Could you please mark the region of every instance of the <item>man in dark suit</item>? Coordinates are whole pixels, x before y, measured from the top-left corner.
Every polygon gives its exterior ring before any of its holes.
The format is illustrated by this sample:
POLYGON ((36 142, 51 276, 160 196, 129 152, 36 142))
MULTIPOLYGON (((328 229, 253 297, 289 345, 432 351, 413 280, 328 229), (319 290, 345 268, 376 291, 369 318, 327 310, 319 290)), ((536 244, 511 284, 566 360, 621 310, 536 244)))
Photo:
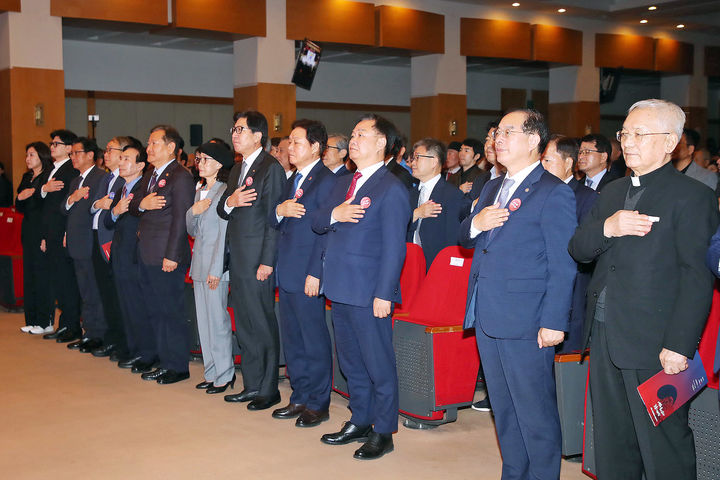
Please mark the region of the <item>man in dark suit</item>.
POLYGON ((110 171, 95 193, 90 209, 93 220, 92 228, 93 238, 92 261, 95 277, 107 324, 107 328, 102 345, 93 349, 92 354, 97 357, 103 357, 121 354, 127 354, 127 348, 119 303, 110 262, 110 251, 114 231, 106 227, 104 219, 108 215, 115 196, 120 194, 125 183, 119 172, 122 150, 131 140, 127 137, 115 137, 107 143, 104 155, 104 166, 110 171))
POLYGON ((328 419, 332 372, 332 360, 331 341, 325 318, 325 296, 319 293, 319 288, 322 269, 322 254, 326 237, 318 235, 312 230, 312 216, 324 204, 337 178, 319 159, 327 138, 325 128, 320 122, 309 120, 299 120, 294 123, 289 139, 289 159, 296 169, 283 191, 282 200, 270 217, 270 224, 280 232, 276 272, 279 288, 280 317, 283 349, 293 391, 288 405, 273 412, 273 418, 298 418, 296 425, 302 427, 315 426, 328 419))
POLYGON ((617 170, 610 170, 610 157, 612 153, 612 146, 609 140, 603 135, 596 133, 585 135, 581 140, 578 159, 578 168, 585 176, 581 181, 587 186, 600 193, 608 183, 619 178, 617 170))
POLYGON ((68 216, 66 228, 66 243, 68 253, 73 260, 79 290, 82 300, 82 326, 85 334, 81 340, 68 344, 68 348, 76 348, 85 354, 101 346, 107 327, 92 261, 93 241, 93 217, 89 212, 94 197, 108 174, 94 165, 100 150, 94 140, 82 137, 75 140, 72 146, 71 157, 74 166, 81 174, 70 183, 70 192, 61 208, 62 212, 68 216))
POLYGON ((507 174, 486 184, 471 215, 461 224, 461 245, 475 249, 468 288, 465 328, 474 327, 489 397, 492 404, 503 462, 502 479, 558 479, 560 472, 561 439, 553 373, 554 347, 562 341, 568 326, 572 289, 576 267, 567 252, 567 244, 576 226, 575 204, 572 189, 540 166, 540 156, 548 139, 547 127, 541 114, 533 110, 517 110, 504 115, 495 133, 496 159, 507 168, 507 174))
POLYGON ((336 445, 359 441, 367 441, 354 455, 357 459, 375 459, 393 450, 392 433, 396 431, 398 418, 398 384, 392 340, 392 304, 401 301, 399 279, 405 256, 405 236, 410 217, 408 189, 382 164, 391 147, 388 141, 395 129, 388 120, 373 114, 362 117, 353 130, 349 146, 350 155, 358 168, 356 173, 339 178, 324 209, 317 211, 312 229, 327 236, 322 278, 325 295, 333 302, 332 313, 336 346, 339 364, 348 381, 352 415, 339 432, 323 435, 321 439, 324 443, 336 445))
POLYGON ((615 181, 608 185, 578 229, 569 245, 570 254, 579 262, 597 262, 589 285, 585 342, 591 334, 590 391, 592 395, 595 455, 598 479, 639 478, 644 472, 647 479, 696 479, 695 451, 692 432, 688 425, 689 402, 678 408, 658 426, 653 425, 637 392, 637 386, 661 370, 671 375, 687 369, 687 359, 694 356, 711 304, 713 279, 704 262, 709 242, 719 223, 717 201, 712 190, 677 171, 671 163, 671 155, 682 133, 686 115, 678 106, 667 101, 651 99, 638 102, 631 107, 619 135, 625 160, 633 175, 615 181))
POLYGON ((341 134, 332 134, 328 136, 328 140, 324 153, 323 151, 322 159, 325 166, 333 172, 336 176, 340 176, 349 172, 345 164, 348 159, 348 140, 346 136, 341 134))
POLYGON ((71 342, 79 339, 82 333, 80 322, 80 294, 78 290, 73 263, 63 242, 68 217, 62 213, 61 207, 70 191, 70 182, 80 174, 74 167, 69 157, 73 142, 78 138, 73 132, 66 130, 56 130, 51 133, 50 149, 54 164, 47 181, 41 188, 41 196, 44 200, 42 210, 44 231, 40 249, 47 252, 49 269, 51 277, 49 285, 53 292, 52 298, 57 300, 57 306, 61 311, 57 330, 53 333, 44 334, 44 339, 56 339, 57 343, 71 342))
POLYGON ((392 141, 390 150, 386 158, 385 166, 390 171, 405 185, 410 193, 417 188, 417 182, 408 170, 400 164, 406 152, 406 139, 393 127, 394 131, 390 132, 388 141, 392 141))
POLYGON ((276 257, 278 232, 269 225, 268 219, 275 209, 281 196, 286 179, 284 170, 277 160, 262 149, 267 141, 267 119, 258 111, 243 111, 235 114, 232 130, 232 140, 235 151, 243 156, 243 161, 232 168, 227 183, 227 189, 218 203, 217 211, 221 218, 228 220, 225 249, 229 250, 230 282, 231 294, 229 302, 234 311, 236 323, 236 337, 241 348, 242 360, 241 367, 244 389, 240 394, 224 396, 227 402, 249 402, 248 410, 264 410, 280 402, 278 385, 279 337, 277 320, 274 311, 274 296, 275 278, 273 273, 276 257))
POLYGON ((441 171, 443 160, 446 156, 444 145, 439 141, 429 137, 414 144, 411 160, 413 176, 420 181, 418 190, 410 193, 410 206, 413 211, 412 221, 408 229, 407 241, 421 246, 426 260, 426 268, 429 269, 436 255, 445 247, 458 244, 460 222, 469 214, 470 202, 455 186, 449 184, 442 178, 441 171))
POLYGON ((118 172, 125 182, 121 191, 114 196, 109 215, 104 215, 104 222, 107 229, 113 232, 110 256, 117 295, 119 302, 127 346, 127 353, 118 357, 118 368, 132 368, 133 373, 145 373, 150 372, 158 355, 157 346, 151 325, 147 322, 142 300, 143 295, 137 259, 138 228, 139 218, 128 213, 130 201, 140 192, 142 174, 147 162, 147 152, 138 139, 131 138, 127 146, 123 148, 118 172))
MULTIPOLYGON (((706 257, 706 264, 716 277, 720 277, 720 228, 717 229, 711 240, 709 248, 706 257)), ((720 333, 719 331, 717 341, 713 368, 713 372, 717 373, 720 369, 720 333)))
POLYGON ((490 169, 487 171, 488 175, 481 175, 476 178, 468 195, 471 201, 475 201, 479 196, 482 189, 487 182, 505 174, 505 167, 498 163, 496 158, 496 154, 494 146, 494 133, 497 128, 497 122, 490 122, 488 125, 489 129, 485 139, 484 148, 485 160, 490 169))
POLYGON ((484 151, 482 142, 473 138, 466 138, 462 143, 459 153, 460 170, 456 173, 449 176, 447 182, 457 187, 465 194, 469 194, 473 187, 473 183, 480 178, 486 182, 489 178, 490 174, 480 169, 477 163, 480 159, 484 151))
MULTIPOLYGON (((597 199, 599 195, 590 188, 577 181, 573 175, 574 169, 577 162, 579 146, 576 139, 559 135, 553 135, 546 148, 542 158, 542 165, 549 172, 568 184, 575 194, 577 223, 580 223, 597 199)), ((573 288, 573 297, 569 328, 566 338, 558 347, 556 353, 569 353, 579 350, 582 346, 582 335, 585 318, 586 300, 586 292, 592 271, 593 264, 578 263, 578 270, 573 288)))
POLYGON ((190 252, 185 223, 185 212, 192 206, 194 199, 194 187, 192 175, 175 160, 182 140, 176 129, 167 125, 158 125, 151 130, 147 148, 148 161, 153 168, 147 171, 140 182, 139 191, 130 202, 129 209, 131 214, 140 217, 137 233, 138 237, 138 267, 142 289, 143 319, 153 328, 160 364, 155 370, 141 374, 144 380, 154 380, 161 384, 172 384, 189 378, 189 333, 184 300, 184 278, 190 263, 190 252))

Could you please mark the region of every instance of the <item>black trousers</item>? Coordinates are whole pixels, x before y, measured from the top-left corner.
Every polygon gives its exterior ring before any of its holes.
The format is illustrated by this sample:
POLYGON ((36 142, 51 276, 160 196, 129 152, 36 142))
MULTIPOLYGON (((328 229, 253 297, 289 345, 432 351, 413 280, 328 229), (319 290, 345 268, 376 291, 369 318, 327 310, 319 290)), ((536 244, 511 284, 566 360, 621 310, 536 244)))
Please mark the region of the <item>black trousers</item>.
POLYGON ((40 250, 40 240, 23 243, 23 268, 24 312, 26 325, 46 327, 54 324, 54 311, 53 284, 49 280, 48 255, 40 250))
POLYGON ((619 369, 613 364, 608 352, 604 323, 596 321, 593 327, 591 346, 590 373, 590 392, 592 396, 595 451, 598 480, 639 479, 644 471, 647 480, 696 480, 696 458, 692 431, 688 425, 689 402, 679 408, 655 428, 637 392, 637 387, 660 370, 643 370, 619 369))
POLYGON ((117 292, 115 286, 115 280, 110 263, 106 261, 100 247, 98 239, 97 231, 93 231, 93 241, 92 264, 105 318, 107 324, 107 328, 103 340, 105 344, 111 344, 116 346, 117 351, 123 353, 127 352, 127 346, 117 292))
POLYGON ((80 335, 82 332, 80 324, 80 316, 81 300, 73 261, 67 253, 67 249, 62 246, 62 240, 57 243, 47 240, 47 255, 50 278, 53 286, 54 297, 57 301, 57 306, 61 311, 58 328, 67 328, 68 332, 80 335))

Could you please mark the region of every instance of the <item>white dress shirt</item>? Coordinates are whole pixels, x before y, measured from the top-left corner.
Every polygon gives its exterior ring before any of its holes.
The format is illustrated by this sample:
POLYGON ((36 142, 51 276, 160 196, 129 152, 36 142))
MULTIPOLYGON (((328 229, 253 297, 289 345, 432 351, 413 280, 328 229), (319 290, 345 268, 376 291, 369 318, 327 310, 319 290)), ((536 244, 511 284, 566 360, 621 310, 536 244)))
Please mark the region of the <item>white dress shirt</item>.
MULTIPOLYGON (((67 158, 63 160, 54 162, 54 167, 50 174, 48 178, 53 178, 58 169, 62 167, 66 162, 70 160, 69 156, 68 158, 67 158)), ((42 187, 41 189, 41 198, 45 198, 48 192, 42 191, 42 187)))
MULTIPOLYGON (((381 161, 356 171, 361 173, 361 177, 357 180, 356 185, 354 190, 354 194, 356 194, 368 179, 381 168, 385 166, 384 162, 381 161)), ((333 218, 331 212, 331 224, 337 223, 337 220, 333 218)))
MULTIPOLYGON (((241 174, 238 181, 241 183, 255 160, 263 150, 262 148, 259 148, 253 152, 253 153, 243 160, 242 165, 241 174)), ((225 212, 229 214, 235 207, 232 207, 227 204, 227 198, 224 207, 225 212)), ((238 187, 240 184, 238 182, 238 187)))

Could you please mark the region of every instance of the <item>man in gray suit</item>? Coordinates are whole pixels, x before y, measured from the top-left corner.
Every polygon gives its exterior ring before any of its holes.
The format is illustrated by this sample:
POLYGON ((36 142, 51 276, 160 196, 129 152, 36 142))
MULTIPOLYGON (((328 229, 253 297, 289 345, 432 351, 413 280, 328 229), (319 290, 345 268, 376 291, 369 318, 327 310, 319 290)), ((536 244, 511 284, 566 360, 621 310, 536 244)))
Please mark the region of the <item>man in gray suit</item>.
POLYGON ((218 205, 217 211, 221 218, 228 220, 226 243, 230 256, 231 305, 235 314, 237 338, 241 348, 242 360, 241 367, 244 389, 240 394, 226 396, 225 400, 231 402, 249 402, 248 410, 264 410, 280 402, 280 396, 277 385, 278 377, 279 337, 277 320, 274 313, 274 294, 275 280, 272 269, 275 264, 278 232, 269 225, 268 218, 278 204, 286 178, 284 170, 277 160, 262 149, 267 142, 267 119, 258 111, 246 111, 235 114, 232 130, 232 140, 235 151, 241 154, 244 160, 232 168, 227 184, 227 188, 218 205))
POLYGON ((687 176, 695 179, 715 190, 717 186, 718 180, 717 174, 702 167, 693 161, 693 155, 700 140, 700 136, 695 130, 684 128, 682 136, 675 149, 672 154, 672 161, 676 169, 687 176))

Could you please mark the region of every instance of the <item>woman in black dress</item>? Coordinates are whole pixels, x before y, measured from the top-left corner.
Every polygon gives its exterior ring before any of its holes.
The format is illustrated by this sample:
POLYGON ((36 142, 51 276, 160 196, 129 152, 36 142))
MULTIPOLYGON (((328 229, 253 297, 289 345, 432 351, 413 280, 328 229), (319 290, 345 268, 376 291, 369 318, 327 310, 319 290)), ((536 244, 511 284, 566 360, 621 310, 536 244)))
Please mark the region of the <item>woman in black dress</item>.
POLYGON ((20 329, 33 335, 53 332, 54 316, 54 308, 49 280, 48 267, 44 250, 41 246, 42 217, 41 212, 43 200, 39 191, 54 167, 49 147, 41 142, 33 142, 26 146, 26 162, 28 170, 23 176, 17 190, 16 209, 24 214, 21 233, 21 239, 23 248, 24 298, 24 308, 26 325, 20 329))

